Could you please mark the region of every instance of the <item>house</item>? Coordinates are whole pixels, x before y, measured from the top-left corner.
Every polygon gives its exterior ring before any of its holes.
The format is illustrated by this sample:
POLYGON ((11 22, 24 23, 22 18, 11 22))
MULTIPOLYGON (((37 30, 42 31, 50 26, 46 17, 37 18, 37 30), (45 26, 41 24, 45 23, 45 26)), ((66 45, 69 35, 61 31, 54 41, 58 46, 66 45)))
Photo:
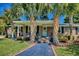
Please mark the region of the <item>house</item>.
MULTIPOLYGON (((49 36, 52 32, 53 34, 53 21, 51 20, 36 20, 36 26, 37 24, 36 31, 36 35, 43 36, 49 36)), ((30 21, 29 20, 27 21, 13 21, 13 25, 12 26, 14 30, 15 28, 15 32, 14 35, 15 33, 16 38, 22 36, 26 35, 24 36, 26 36, 27 33, 30 33, 30 21)), ((62 33, 64 35, 70 35, 70 27, 69 23, 65 23, 63 24, 59 24, 59 33, 62 33)), ((74 37, 79 36, 79 24, 73 24, 72 27, 73 27, 72 30, 73 36, 76 36, 74 37)))

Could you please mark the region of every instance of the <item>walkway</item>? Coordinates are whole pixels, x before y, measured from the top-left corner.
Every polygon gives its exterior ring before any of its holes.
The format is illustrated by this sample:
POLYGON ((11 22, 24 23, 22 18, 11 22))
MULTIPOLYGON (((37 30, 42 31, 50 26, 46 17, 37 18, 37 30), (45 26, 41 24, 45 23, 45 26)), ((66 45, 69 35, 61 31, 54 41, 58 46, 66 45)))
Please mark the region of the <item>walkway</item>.
POLYGON ((32 47, 27 50, 26 50, 23 52, 17 55, 18 56, 54 56, 54 54, 50 45, 47 44, 49 43, 38 43, 40 44, 36 44, 36 45, 32 47))

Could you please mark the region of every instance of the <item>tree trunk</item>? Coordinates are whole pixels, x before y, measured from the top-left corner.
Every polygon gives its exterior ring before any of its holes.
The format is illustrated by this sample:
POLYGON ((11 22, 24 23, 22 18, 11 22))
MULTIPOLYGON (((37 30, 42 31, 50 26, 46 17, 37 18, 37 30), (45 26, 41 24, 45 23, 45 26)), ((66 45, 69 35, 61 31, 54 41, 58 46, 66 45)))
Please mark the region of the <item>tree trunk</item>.
POLYGON ((36 31, 36 23, 34 19, 34 16, 31 16, 30 18, 30 22, 31 26, 30 24, 31 34, 31 38, 30 36, 31 42, 33 42, 35 41, 36 31))
POLYGON ((74 39, 73 38, 73 34, 72 32, 73 26, 73 16, 71 14, 69 18, 70 26, 70 40, 74 39))
POLYGON ((5 34, 6 38, 8 38, 7 27, 5 27, 5 34))
POLYGON ((53 21, 53 42, 55 45, 59 45, 58 34, 59 27, 59 23, 58 18, 60 17, 56 16, 55 17, 53 21))

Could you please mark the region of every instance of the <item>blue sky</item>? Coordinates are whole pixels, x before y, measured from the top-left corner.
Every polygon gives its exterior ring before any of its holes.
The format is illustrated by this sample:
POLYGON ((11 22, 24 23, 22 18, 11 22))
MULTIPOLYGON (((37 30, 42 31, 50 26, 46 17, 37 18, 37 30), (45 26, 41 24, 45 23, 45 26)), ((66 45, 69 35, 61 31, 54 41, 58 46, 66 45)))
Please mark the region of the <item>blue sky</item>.
POLYGON ((2 15, 4 11, 4 9, 12 8, 11 7, 12 4, 8 3, 0 3, 0 15, 2 15))
MULTIPOLYGON (((10 3, 0 3, 0 14, 1 16, 4 12, 4 9, 12 8, 11 7, 12 4, 10 3)), ((61 16, 60 15, 59 20, 60 18, 59 23, 62 24, 64 23, 64 18, 65 17, 61 16)), ((51 19, 53 16, 53 14, 51 13, 48 14, 48 19, 51 19)), ((26 18, 24 16, 21 18, 23 22, 24 21, 25 21, 26 18)))

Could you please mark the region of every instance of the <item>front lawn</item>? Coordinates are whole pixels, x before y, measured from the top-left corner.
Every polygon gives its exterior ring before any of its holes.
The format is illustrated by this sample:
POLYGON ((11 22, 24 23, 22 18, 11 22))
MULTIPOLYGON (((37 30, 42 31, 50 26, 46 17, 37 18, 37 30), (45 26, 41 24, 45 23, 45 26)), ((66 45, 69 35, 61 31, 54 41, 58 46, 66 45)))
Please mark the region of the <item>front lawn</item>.
POLYGON ((79 45, 71 45, 67 47, 55 47, 55 50, 58 56, 79 56, 79 45))
POLYGON ((11 39, 3 39, 1 40, 0 38, 0 56, 5 56, 12 55, 22 50, 27 47, 28 47, 28 43, 26 42, 15 41, 11 39))

